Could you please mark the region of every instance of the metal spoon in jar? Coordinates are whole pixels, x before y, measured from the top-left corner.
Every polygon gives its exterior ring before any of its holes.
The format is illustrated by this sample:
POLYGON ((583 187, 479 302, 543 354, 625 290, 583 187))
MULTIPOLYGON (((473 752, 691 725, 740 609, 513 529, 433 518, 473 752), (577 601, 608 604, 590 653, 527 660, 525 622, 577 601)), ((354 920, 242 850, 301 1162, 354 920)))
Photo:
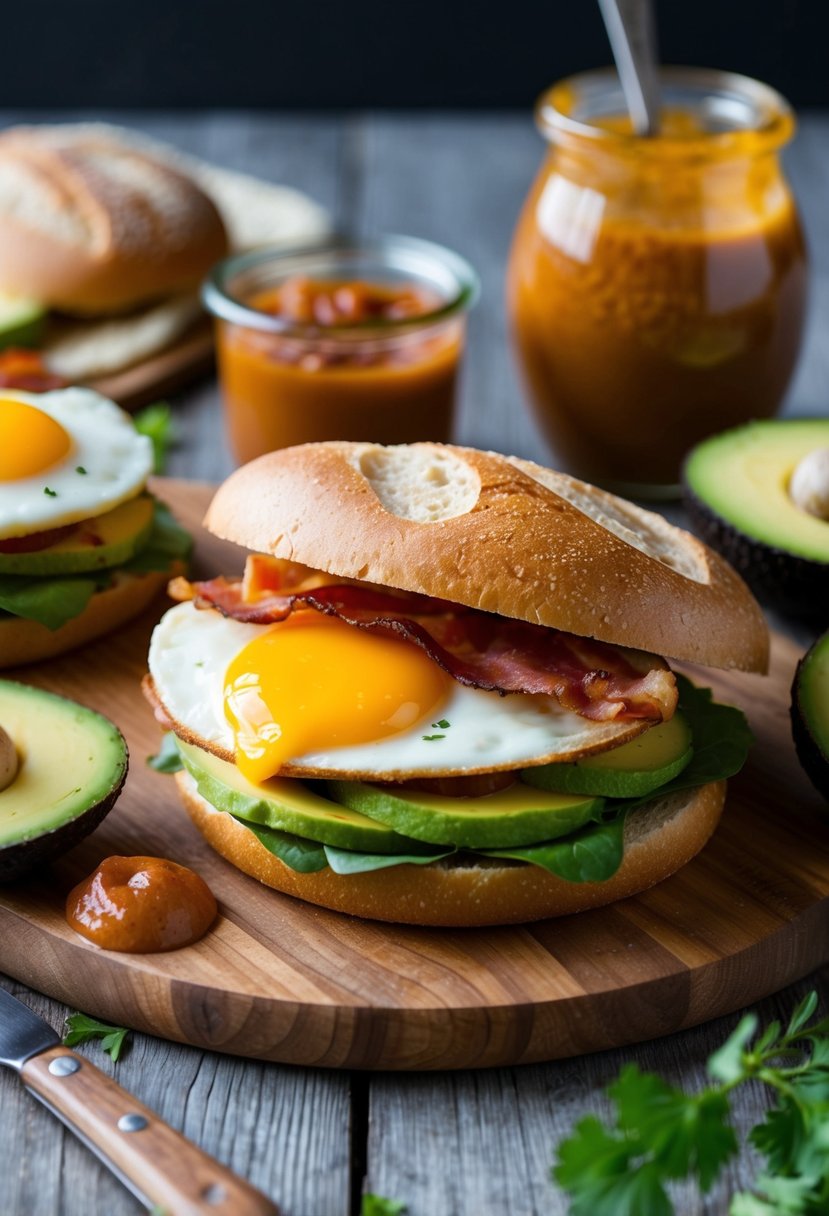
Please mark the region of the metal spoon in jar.
POLYGON ((599 0, 634 132, 641 136, 652 136, 658 134, 660 103, 656 55, 655 23, 652 0, 599 0))

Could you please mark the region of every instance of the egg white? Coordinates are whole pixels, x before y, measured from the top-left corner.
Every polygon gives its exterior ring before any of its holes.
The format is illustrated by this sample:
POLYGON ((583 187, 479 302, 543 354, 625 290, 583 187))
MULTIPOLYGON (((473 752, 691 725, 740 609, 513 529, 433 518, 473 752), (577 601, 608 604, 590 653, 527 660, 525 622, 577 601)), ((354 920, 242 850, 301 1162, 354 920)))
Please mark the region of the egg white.
MULTIPOLYGON (((617 745, 639 733, 642 725, 593 722, 561 708, 554 697, 514 694, 502 697, 497 693, 466 687, 447 677, 447 693, 445 702, 406 732, 373 742, 306 753, 292 758, 281 771, 292 776, 347 776, 374 779, 405 779, 409 777, 457 775, 510 769, 557 760, 573 759, 617 745), (450 726, 440 731, 431 726, 438 719, 448 719, 450 726), (445 737, 426 741, 422 736, 439 734, 445 737)), ((155 691, 168 716, 192 742, 232 760, 235 740, 224 713, 225 672, 238 651, 271 626, 247 624, 222 617, 215 609, 198 609, 188 601, 169 610, 154 629, 148 661, 155 691)))
POLYGON ((137 433, 130 417, 110 400, 89 389, 69 388, 40 394, 0 389, 0 398, 18 400, 32 405, 55 419, 71 437, 71 448, 63 460, 32 476, 0 482, 0 538, 17 537, 90 518, 111 510, 141 492, 152 469, 153 453, 151 439, 137 433))

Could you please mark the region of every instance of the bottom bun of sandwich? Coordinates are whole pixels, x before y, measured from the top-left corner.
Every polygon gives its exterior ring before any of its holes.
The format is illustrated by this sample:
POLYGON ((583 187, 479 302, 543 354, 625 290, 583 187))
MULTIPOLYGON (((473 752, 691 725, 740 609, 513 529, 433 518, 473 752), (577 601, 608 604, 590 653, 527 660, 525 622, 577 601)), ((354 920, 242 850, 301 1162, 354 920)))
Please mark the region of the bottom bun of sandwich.
POLYGON ((726 784, 723 780, 656 799, 629 814, 625 824, 623 862, 614 875, 604 882, 572 883, 536 866, 488 858, 453 859, 424 866, 406 865, 364 874, 339 875, 330 869, 312 873, 298 873, 284 864, 259 842, 255 835, 231 815, 215 810, 199 793, 191 775, 180 771, 175 777, 185 808, 212 848, 246 874, 279 891, 343 913, 385 922, 452 927, 471 927, 528 922, 584 911, 626 898, 659 883, 680 869, 703 848, 717 826, 724 805, 726 784))
POLYGON ((112 585, 93 594, 84 611, 53 631, 39 622, 19 617, 3 617, 0 621, 0 670, 53 658, 112 631, 140 614, 163 589, 171 575, 183 567, 177 562, 167 570, 137 574, 121 571, 114 574, 112 585))

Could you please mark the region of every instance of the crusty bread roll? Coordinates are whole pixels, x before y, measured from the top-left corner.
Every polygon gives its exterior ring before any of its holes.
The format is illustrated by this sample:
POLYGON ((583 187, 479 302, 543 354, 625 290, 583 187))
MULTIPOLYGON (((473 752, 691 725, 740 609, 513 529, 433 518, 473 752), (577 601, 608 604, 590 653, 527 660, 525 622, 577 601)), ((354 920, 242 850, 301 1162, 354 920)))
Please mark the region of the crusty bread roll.
POLYGON ((332 574, 421 593, 612 643, 707 665, 753 671, 768 669, 768 630, 757 602, 732 567, 698 540, 656 515, 568 476, 519 459, 464 448, 428 443, 387 447, 365 443, 327 442, 274 451, 237 470, 217 491, 204 522, 218 536, 257 551, 291 559, 332 574))
POLYGON ((0 670, 48 659, 80 646, 119 627, 141 613, 161 590, 174 572, 181 569, 180 563, 175 563, 170 570, 137 574, 113 571, 113 585, 92 595, 84 611, 54 631, 30 619, 4 615, 0 619, 0 670))
POLYGON ((216 810, 199 794, 192 776, 182 771, 175 775, 183 802, 191 818, 213 848, 243 872, 280 891, 335 910, 370 919, 410 924, 466 927, 528 922, 602 906, 646 889, 672 875, 698 853, 716 828, 724 805, 725 782, 719 782, 656 800, 630 814, 625 825, 625 852, 621 866, 613 877, 602 883, 571 883, 535 865, 471 857, 458 864, 450 860, 425 866, 403 865, 369 873, 341 876, 330 869, 304 874, 290 869, 263 846, 253 833, 230 815, 216 810))
POLYGON ((128 310, 144 302, 195 288, 210 267, 227 252, 226 232, 216 206, 192 179, 162 161, 103 132, 76 126, 15 127, 0 135, 0 290, 33 298, 49 306, 77 315, 95 315, 128 310))

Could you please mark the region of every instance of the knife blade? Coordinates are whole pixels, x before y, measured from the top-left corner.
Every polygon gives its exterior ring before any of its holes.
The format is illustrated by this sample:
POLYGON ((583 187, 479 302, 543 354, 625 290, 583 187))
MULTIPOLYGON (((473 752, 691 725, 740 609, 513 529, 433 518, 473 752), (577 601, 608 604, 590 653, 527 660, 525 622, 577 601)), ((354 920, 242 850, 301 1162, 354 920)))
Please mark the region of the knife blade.
POLYGON ((56 1031, 24 1004, 0 986, 0 1064, 14 1068, 27 1090, 57 1116, 128 1188, 146 1207, 159 1207, 175 1216, 279 1216, 279 1210, 271 1201, 170 1127, 82 1056, 62 1046, 56 1031))
POLYGON ((12 1067, 19 1072, 26 1061, 34 1055, 57 1045, 61 1041, 52 1027, 4 989, 0 987, 0 1064, 12 1067))

